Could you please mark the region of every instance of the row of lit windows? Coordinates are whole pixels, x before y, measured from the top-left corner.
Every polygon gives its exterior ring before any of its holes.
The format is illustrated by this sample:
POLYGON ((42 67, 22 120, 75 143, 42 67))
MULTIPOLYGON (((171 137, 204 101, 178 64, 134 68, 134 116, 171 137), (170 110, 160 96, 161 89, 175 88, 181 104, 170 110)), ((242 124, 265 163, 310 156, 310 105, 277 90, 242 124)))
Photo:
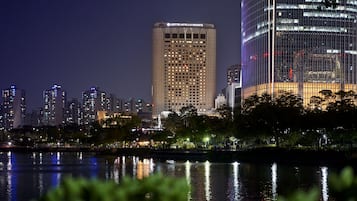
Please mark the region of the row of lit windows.
POLYGON ((173 72, 171 76, 170 74, 167 76, 170 80, 170 78, 174 79, 172 78, 181 79, 191 79, 189 80, 194 79, 194 80, 196 79, 200 79, 201 76, 202 78, 202 72, 200 75, 197 73, 185 73, 188 75, 184 75, 176 73, 174 74, 173 72))
POLYGON ((171 66, 178 66, 173 64, 181 64, 181 66, 183 65, 187 65, 187 63, 188 63, 192 64, 190 66, 194 65, 198 66, 200 63, 203 67, 206 63, 204 58, 194 58, 186 59, 188 58, 177 59, 179 58, 175 59, 173 58, 171 59, 166 59, 164 62, 164 63, 166 66, 170 66, 170 64, 172 64, 171 66))
POLYGON ((201 48, 206 48, 206 45, 190 45, 192 44, 188 45, 182 44, 183 45, 179 44, 173 45, 169 44, 165 44, 164 48, 166 49, 164 50, 169 50, 170 52, 170 48, 175 49, 175 48, 179 50, 184 48, 187 49, 185 48, 189 49, 193 49, 194 50, 200 48, 203 50, 205 50, 201 48))
MULTIPOLYGON (((340 27, 327 27, 319 26, 321 27, 313 26, 287 26, 289 25, 284 26, 280 25, 282 26, 277 26, 276 29, 278 31, 295 31, 314 32, 334 33, 345 33, 349 31, 345 28, 340 27)), ((268 32, 268 29, 260 29, 262 30, 257 30, 255 33, 243 38, 243 43, 245 43, 264 34, 268 32)), ((245 36, 245 33, 243 33, 243 36, 245 36)))
POLYGON ((202 59, 206 58, 206 57, 205 53, 196 53, 198 54, 192 53, 194 54, 181 55, 177 55, 165 54, 164 57, 168 57, 167 60, 187 60, 198 59, 202 59))
MULTIPOLYGON (((186 105, 191 104, 197 107, 198 105, 198 107, 203 106, 207 105, 206 104, 201 102, 200 100, 188 100, 181 102, 182 101, 178 102, 165 102, 164 104, 167 109, 168 106, 170 110, 171 108, 169 107, 174 106, 179 106, 183 105, 182 106, 186 105)), ((180 109, 179 107, 178 109, 180 109)))
POLYGON ((303 15, 305 17, 317 17, 322 18, 320 17, 329 18, 342 18, 355 19, 355 16, 350 14, 342 13, 323 12, 304 12, 303 15))
POLYGON ((165 45, 169 45, 170 43, 173 44, 198 44, 202 45, 204 47, 206 46, 204 45, 206 42, 201 40, 197 41, 185 40, 165 40, 165 45))
MULTIPOLYGON (((166 67, 170 67, 168 66, 175 67, 182 67, 182 65, 186 65, 184 61, 182 61, 184 60, 180 61, 176 60, 178 61, 165 61, 164 63, 166 67)), ((205 61, 195 60, 197 61, 192 61, 197 63, 196 64, 197 68, 199 65, 201 68, 201 65, 204 70, 205 68, 205 63, 206 65, 205 61)), ((189 65, 192 66, 190 65, 194 66, 194 64, 189 65)))
POLYGON ((165 33, 164 37, 167 39, 172 38, 176 39, 177 38, 184 39, 182 38, 191 39, 206 39, 206 34, 198 34, 194 33, 196 34, 186 33, 187 34, 183 33, 178 33, 180 34, 175 33, 171 34, 169 33, 165 33))
POLYGON ((180 73, 186 73, 186 75, 190 75, 187 73, 194 73, 191 75, 195 75, 194 74, 199 72, 200 73, 205 73, 205 67, 201 68, 197 65, 195 69, 194 67, 196 66, 192 66, 192 68, 190 64, 190 67, 185 67, 187 68, 180 66, 167 66, 167 68, 165 70, 166 74, 172 74, 172 76, 175 72, 175 74, 180 73))
POLYGON ((167 57, 172 58, 186 58, 184 59, 193 58, 204 58, 206 57, 206 53, 203 51, 196 51, 190 52, 192 51, 188 52, 189 51, 185 52, 177 51, 179 52, 170 51, 172 52, 165 52, 164 57, 167 58, 167 57))
POLYGON ((202 64, 205 59, 203 58, 198 57, 194 58, 179 58, 173 57, 175 58, 169 58, 165 60, 165 64, 176 63, 182 63, 182 61, 187 61, 185 62, 189 61, 192 62, 197 61, 197 63, 201 63, 202 64))
POLYGON ((319 32, 325 32, 336 33, 347 32, 347 30, 346 28, 338 27, 325 27, 319 26, 321 27, 311 26, 291 26, 285 25, 287 26, 277 26, 276 29, 278 31, 296 31, 319 32))
POLYGON ((205 54, 205 49, 176 49, 178 50, 165 49, 165 54, 180 55, 186 55, 197 54, 195 53, 200 54, 198 53, 202 54, 205 54))

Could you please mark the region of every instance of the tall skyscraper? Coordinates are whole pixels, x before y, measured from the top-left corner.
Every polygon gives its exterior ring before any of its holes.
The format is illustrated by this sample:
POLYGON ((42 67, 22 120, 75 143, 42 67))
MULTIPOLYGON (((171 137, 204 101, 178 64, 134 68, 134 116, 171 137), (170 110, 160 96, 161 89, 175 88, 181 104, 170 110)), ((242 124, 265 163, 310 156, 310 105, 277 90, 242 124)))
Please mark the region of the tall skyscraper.
POLYGON ((185 106, 192 105, 197 108, 198 112, 204 112, 214 107, 214 102, 216 87, 216 31, 214 25, 210 24, 169 23, 155 23, 153 30, 153 75, 152 79, 153 107, 153 116, 155 117, 164 111, 178 111, 185 106))
POLYGON ((88 90, 82 93, 83 109, 83 122, 86 126, 87 125, 97 120, 97 112, 100 111, 108 111, 110 108, 109 99, 108 99, 106 94, 104 91, 100 91, 97 87, 93 87, 88 90))
POLYGON ((284 91, 300 95, 304 100, 305 105, 310 102, 310 97, 318 95, 320 91, 326 89, 335 92, 341 90, 357 92, 357 2, 352 0, 339 0, 336 8, 332 7, 326 7, 322 1, 313 0, 297 0, 293 1, 279 0, 242 0, 242 58, 243 80, 243 94, 244 98, 254 94, 268 93, 274 95, 284 91))
POLYGON ((23 90, 17 89, 15 85, 11 85, 9 89, 4 89, 2 92, 2 96, 3 100, 2 109, 3 126, 6 130, 10 130, 14 128, 17 128, 23 125, 24 123, 26 112, 25 91, 23 90))
POLYGON ((44 91, 43 94, 44 103, 43 112, 43 117, 42 122, 44 125, 57 126, 65 123, 65 118, 64 118, 66 102, 66 92, 62 89, 63 88, 59 85, 54 84, 50 89, 44 91))

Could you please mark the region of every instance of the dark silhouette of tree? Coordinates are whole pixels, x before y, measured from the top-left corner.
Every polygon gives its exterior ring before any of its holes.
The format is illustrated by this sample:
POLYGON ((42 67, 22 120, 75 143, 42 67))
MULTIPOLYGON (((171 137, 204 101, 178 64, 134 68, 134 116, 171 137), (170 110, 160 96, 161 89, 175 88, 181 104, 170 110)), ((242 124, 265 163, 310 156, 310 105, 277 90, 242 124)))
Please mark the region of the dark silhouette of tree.
POLYGON ((285 92, 274 98, 268 94, 264 94, 260 96, 255 95, 250 97, 244 101, 241 114, 237 121, 238 129, 242 131, 243 135, 237 137, 248 137, 245 135, 254 134, 250 137, 262 138, 260 137, 269 136, 274 137, 277 146, 280 146, 280 141, 294 131, 299 129, 299 125, 300 117, 304 110, 303 111, 302 99, 290 93, 285 92))
POLYGON ((164 121, 164 127, 168 132, 169 130, 170 135, 177 135, 178 132, 183 129, 184 126, 181 117, 175 112, 171 112, 168 116, 164 121))
POLYGON ((180 109, 180 117, 182 118, 184 126, 187 128, 189 127, 191 122, 189 121, 191 120, 198 115, 197 113, 197 109, 192 105, 188 105, 190 106, 185 106, 180 109))

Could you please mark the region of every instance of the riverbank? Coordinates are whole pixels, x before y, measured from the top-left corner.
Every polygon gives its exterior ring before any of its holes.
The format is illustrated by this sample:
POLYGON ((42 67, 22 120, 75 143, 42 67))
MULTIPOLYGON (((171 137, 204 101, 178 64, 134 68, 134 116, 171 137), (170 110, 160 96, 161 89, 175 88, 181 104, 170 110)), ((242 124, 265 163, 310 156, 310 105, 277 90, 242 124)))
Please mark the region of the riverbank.
POLYGON ((5 152, 9 151, 18 152, 92 152, 99 155, 116 156, 136 156, 144 158, 153 158, 161 160, 192 161, 205 161, 207 160, 213 162, 236 162, 234 161, 247 162, 272 163, 273 162, 295 164, 306 164, 323 165, 327 164, 340 165, 353 165, 357 164, 357 150, 342 151, 334 150, 317 150, 295 149, 291 149, 271 147, 258 148, 234 151, 228 150, 196 150, 166 149, 134 148, 115 148, 109 149, 85 147, 43 147, 39 148, 27 147, 0 147, 0 152, 5 152))
POLYGON ((102 151, 99 153, 107 155, 133 155, 141 157, 162 159, 160 160, 198 161, 225 162, 233 162, 238 161, 242 162, 267 163, 271 163, 275 162, 279 163, 298 164, 303 164, 324 165, 328 164, 335 165, 352 165, 357 164, 357 150, 353 151, 320 150, 285 149, 283 148, 254 148, 256 149, 240 150, 235 151, 225 150, 165 150, 143 149, 114 149, 102 151))

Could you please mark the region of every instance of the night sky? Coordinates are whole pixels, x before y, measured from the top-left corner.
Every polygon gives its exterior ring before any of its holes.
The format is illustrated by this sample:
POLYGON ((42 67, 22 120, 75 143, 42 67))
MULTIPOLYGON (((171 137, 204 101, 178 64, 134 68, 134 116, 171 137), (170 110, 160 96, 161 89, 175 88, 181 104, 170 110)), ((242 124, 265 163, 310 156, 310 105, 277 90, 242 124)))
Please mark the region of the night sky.
POLYGON ((151 101, 152 28, 155 22, 213 23, 217 30, 217 93, 226 85, 226 68, 234 64, 240 63, 240 0, 182 0, 178 1, 166 0, 6 0, 0 2, 0 89, 8 88, 11 84, 15 84, 18 88, 26 90, 28 110, 43 106, 42 94, 43 90, 48 89, 54 84, 62 85, 63 89, 67 91, 68 98, 80 98, 83 91, 95 86, 109 93, 113 93, 124 99, 131 97, 140 98, 151 101))

